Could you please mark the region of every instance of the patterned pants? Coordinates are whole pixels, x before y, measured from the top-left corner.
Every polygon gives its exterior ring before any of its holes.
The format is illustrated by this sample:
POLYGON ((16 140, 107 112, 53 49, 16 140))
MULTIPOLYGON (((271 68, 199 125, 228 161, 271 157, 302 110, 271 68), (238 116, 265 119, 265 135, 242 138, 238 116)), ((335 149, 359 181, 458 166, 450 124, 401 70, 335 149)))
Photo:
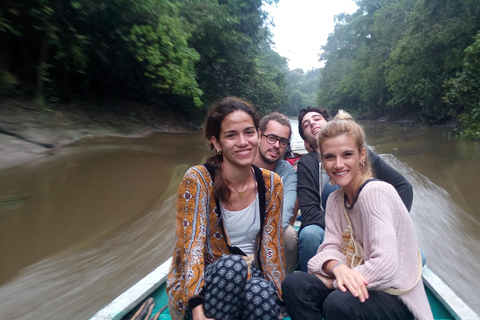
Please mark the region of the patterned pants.
POLYGON ((213 318, 217 320, 234 320, 239 319, 250 320, 263 319, 268 320, 273 319, 277 319, 280 311, 277 291, 273 283, 264 279, 259 269, 252 264, 250 269, 251 273, 251 277, 247 280, 247 275, 248 271, 246 262, 241 256, 235 255, 225 255, 207 267, 205 275, 205 300, 203 306, 207 318, 213 318))

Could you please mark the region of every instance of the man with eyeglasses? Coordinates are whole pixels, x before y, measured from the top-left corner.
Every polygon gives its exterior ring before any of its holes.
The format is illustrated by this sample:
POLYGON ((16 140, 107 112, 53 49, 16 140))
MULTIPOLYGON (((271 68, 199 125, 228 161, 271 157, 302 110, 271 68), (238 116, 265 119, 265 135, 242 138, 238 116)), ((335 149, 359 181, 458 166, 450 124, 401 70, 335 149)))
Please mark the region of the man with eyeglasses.
POLYGON ((283 217, 283 231, 286 265, 286 274, 293 272, 298 262, 298 248, 296 231, 292 228, 294 213, 298 212, 297 199, 297 174, 293 166, 283 159, 291 137, 291 127, 289 119, 284 115, 277 112, 273 112, 263 117, 260 122, 259 127, 261 133, 258 153, 253 163, 259 167, 273 171, 279 175, 282 179, 284 190, 283 217))

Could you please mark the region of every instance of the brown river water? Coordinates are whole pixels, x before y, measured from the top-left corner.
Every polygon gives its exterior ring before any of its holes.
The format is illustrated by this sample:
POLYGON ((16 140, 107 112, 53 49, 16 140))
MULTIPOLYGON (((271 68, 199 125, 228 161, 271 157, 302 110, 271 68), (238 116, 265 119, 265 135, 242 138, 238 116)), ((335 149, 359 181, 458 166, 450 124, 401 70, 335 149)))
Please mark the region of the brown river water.
MULTIPOLYGON (((87 319, 172 254, 176 194, 179 183, 186 169, 193 165, 203 163, 209 153, 199 132, 177 134, 159 133, 142 138, 107 138, 86 140, 63 148, 55 154, 34 162, 0 171, 0 319, 87 319)), ((403 127, 393 123, 363 122, 369 143, 384 159, 407 177, 414 187, 414 202, 411 214, 415 224, 420 245, 427 255, 427 264, 470 306, 480 314, 480 287, 476 283, 480 277, 480 147, 478 143, 456 141, 446 128, 403 127)))

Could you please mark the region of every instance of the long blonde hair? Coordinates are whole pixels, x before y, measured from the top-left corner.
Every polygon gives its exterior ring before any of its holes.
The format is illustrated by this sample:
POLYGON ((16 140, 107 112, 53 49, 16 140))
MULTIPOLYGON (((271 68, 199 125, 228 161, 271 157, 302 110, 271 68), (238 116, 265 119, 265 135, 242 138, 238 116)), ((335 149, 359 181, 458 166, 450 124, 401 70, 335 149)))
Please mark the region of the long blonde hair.
MULTIPOLYGON (((320 151, 320 155, 322 159, 322 143, 326 141, 327 139, 336 137, 343 134, 354 139, 359 153, 361 153, 363 148, 366 148, 366 143, 365 134, 362 126, 355 122, 352 116, 347 112, 340 109, 334 119, 323 126, 318 137, 317 141, 320 151)), ((362 180, 365 181, 374 176, 372 168, 367 156, 364 163, 360 164, 360 167, 363 178, 362 180)))

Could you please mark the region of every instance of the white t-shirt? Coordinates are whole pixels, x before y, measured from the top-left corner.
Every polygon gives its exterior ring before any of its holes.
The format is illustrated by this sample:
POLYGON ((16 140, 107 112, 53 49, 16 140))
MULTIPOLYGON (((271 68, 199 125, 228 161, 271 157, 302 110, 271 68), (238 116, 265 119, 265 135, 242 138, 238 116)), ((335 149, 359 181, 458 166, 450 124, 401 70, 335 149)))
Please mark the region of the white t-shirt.
POLYGON ((253 254, 255 249, 255 241, 261 226, 258 199, 258 192, 256 197, 252 203, 249 206, 242 210, 236 211, 231 211, 227 210, 222 206, 222 210, 224 217, 226 231, 230 239, 231 245, 239 248, 247 255, 253 254))

